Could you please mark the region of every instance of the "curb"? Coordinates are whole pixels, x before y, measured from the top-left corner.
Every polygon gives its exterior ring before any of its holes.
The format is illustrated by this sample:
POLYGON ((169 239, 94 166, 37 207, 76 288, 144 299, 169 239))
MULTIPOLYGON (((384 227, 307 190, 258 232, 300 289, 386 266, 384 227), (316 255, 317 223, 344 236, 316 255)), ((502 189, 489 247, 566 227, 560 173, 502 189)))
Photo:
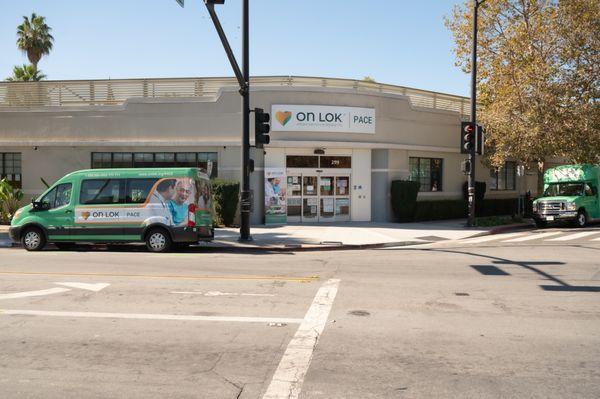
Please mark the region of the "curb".
POLYGON ((192 248, 197 248, 213 250, 222 250, 230 252, 306 252, 329 251, 356 250, 378 249, 382 248, 397 247, 424 244, 429 244, 429 241, 403 241, 399 242, 378 243, 370 244, 351 244, 325 245, 304 245, 300 244, 294 245, 272 246, 217 246, 213 245, 195 246, 192 248))
POLYGON ((523 222, 525 223, 520 223, 500 226, 493 228, 486 232, 475 234, 471 236, 466 237, 463 239, 473 238, 504 233, 508 232, 524 230, 531 229, 535 228, 535 225, 531 222, 523 222))

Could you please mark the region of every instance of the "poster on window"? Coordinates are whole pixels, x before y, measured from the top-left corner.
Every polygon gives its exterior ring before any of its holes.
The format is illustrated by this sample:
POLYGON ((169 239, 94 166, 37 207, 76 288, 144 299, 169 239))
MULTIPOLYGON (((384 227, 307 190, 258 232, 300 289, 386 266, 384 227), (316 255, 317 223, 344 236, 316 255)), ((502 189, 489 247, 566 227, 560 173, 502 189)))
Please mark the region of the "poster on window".
POLYGON ((286 198, 286 174, 284 168, 265 168, 265 224, 285 224, 287 219, 286 198))

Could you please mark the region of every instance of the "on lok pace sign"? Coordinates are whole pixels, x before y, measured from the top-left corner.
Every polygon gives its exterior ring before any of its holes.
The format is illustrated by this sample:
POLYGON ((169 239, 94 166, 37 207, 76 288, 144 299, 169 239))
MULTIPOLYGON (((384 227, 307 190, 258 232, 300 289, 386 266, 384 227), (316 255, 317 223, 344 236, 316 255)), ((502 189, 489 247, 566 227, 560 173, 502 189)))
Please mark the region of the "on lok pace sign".
POLYGON ((327 132, 356 133, 375 134, 375 109, 368 108, 326 106, 297 105, 272 105, 272 131, 304 131, 327 132))

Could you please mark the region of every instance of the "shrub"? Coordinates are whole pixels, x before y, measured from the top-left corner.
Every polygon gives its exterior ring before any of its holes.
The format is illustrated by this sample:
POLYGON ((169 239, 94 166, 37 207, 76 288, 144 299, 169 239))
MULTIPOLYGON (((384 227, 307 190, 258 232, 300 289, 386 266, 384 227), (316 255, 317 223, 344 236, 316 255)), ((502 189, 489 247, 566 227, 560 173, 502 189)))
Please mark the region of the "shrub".
POLYGON ((235 181, 219 179, 211 180, 212 192, 212 196, 214 207, 216 222, 221 225, 230 226, 233 224, 236 214, 238 206, 240 183, 235 181))
POLYGON ((392 181, 391 190, 391 195, 392 207, 396 220, 403 222, 412 221, 417 203, 417 197, 421 183, 412 181, 394 180, 396 181, 392 181))
POLYGON ((467 201, 463 200, 438 200, 436 201, 421 201, 417 202, 416 210, 414 214, 414 221, 426 221, 452 219, 458 219, 466 217, 467 213, 467 201))
POLYGON ((21 190, 13 188, 11 184, 5 178, 0 181, 0 222, 4 222, 8 223, 12 218, 14 214, 19 208, 19 204, 22 198, 23 198, 23 194, 21 190))

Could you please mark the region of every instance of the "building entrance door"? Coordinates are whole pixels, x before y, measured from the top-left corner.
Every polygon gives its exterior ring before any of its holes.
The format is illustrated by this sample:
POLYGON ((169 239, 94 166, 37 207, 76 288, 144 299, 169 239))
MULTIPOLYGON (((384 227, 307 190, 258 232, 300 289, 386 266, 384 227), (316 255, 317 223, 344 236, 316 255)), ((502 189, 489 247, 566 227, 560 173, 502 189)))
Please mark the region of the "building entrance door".
POLYGON ((294 222, 310 223, 321 222, 350 221, 350 175, 330 170, 304 170, 296 173, 289 171, 287 175, 288 199, 287 207, 288 211, 288 222, 294 222))

